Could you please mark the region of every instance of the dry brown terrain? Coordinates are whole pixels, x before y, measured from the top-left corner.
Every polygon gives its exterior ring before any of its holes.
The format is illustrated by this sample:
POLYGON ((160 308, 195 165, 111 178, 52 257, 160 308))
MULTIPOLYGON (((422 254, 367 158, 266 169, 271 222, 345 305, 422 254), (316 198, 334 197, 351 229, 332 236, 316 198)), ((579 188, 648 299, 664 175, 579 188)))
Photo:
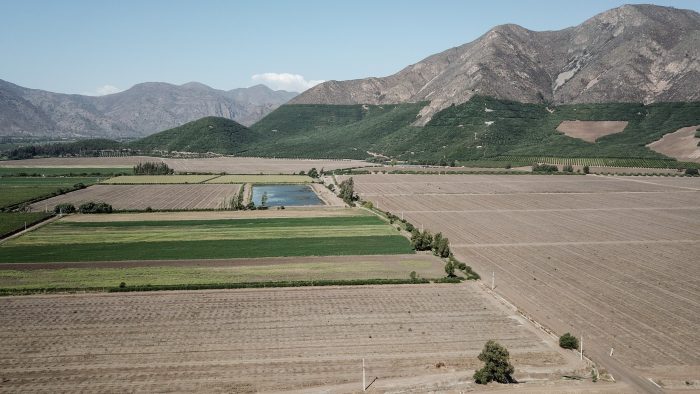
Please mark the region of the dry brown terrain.
POLYGON ((679 129, 675 132, 666 134, 660 139, 647 145, 647 147, 659 153, 684 161, 700 162, 700 148, 698 145, 700 139, 695 136, 697 131, 700 127, 700 125, 696 125, 679 129))
POLYGON ((173 185, 96 185, 38 202, 30 206, 33 211, 41 211, 47 208, 51 210, 56 205, 62 203, 73 203, 76 207, 80 204, 91 201, 99 201, 108 203, 118 210, 142 210, 148 207, 157 210, 170 209, 174 210, 195 209, 217 209, 224 208, 231 198, 237 195, 240 185, 230 184, 175 184, 173 185))
POLYGON ((700 320, 700 178, 569 176, 472 176, 363 175, 354 177, 356 188, 364 198, 433 232, 442 231, 450 240, 457 257, 473 267, 490 283, 491 272, 495 272, 497 291, 537 320, 560 334, 568 331, 586 338, 588 353, 599 363, 627 376, 625 381, 636 381, 640 390, 654 390, 653 386, 643 386, 650 377, 664 387, 686 387, 686 380, 696 389, 700 384, 700 347, 694 339, 700 320))
POLYGON ((579 139, 593 143, 599 138, 608 135, 622 132, 624 130, 628 123, 627 121, 580 121, 564 121, 555 129, 560 132, 561 132, 570 137, 579 139))
POLYGON ((480 362, 475 358, 487 340, 495 339, 509 347, 518 379, 525 382, 543 378, 556 378, 563 373, 586 373, 574 354, 558 349, 552 338, 542 334, 512 311, 506 308, 472 282, 459 285, 416 285, 301 288, 114 294, 88 294, 10 297, 0 298, 0 338, 3 344, 0 361, 3 391, 40 392, 112 391, 247 392, 280 390, 325 391, 337 384, 342 392, 361 390, 361 359, 366 358, 368 381, 378 376, 378 383, 412 386, 417 378, 424 384, 441 376, 449 381, 449 388, 463 390, 474 387, 468 381, 480 362), (444 368, 435 368, 437 362, 446 363, 444 368))
POLYGON ((329 170, 344 168, 368 166, 372 163, 356 160, 328 160, 251 158, 243 157, 224 157, 181 159, 140 156, 129 156, 127 157, 92 157, 70 158, 48 158, 8 161, 0 162, 0 167, 88 167, 92 168, 107 167, 130 167, 141 162, 158 162, 163 161, 178 172, 196 172, 242 174, 289 174, 301 171, 307 171, 314 167, 319 170, 323 168, 329 170))

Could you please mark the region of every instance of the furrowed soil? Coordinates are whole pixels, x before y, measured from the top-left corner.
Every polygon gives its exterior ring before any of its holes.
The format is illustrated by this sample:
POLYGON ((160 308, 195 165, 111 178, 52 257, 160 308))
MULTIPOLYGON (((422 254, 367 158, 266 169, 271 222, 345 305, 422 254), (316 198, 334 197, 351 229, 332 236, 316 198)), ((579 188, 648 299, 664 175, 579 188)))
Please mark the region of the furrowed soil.
POLYGON ((570 137, 581 139, 588 142, 594 142, 599 138, 608 135, 622 132, 624 130, 628 123, 627 121, 564 121, 555 129, 560 132, 561 132, 570 137))
POLYGON ((393 175, 353 175, 356 192, 382 209, 404 217, 413 224, 447 236, 456 256, 477 271, 489 285, 494 272, 496 291, 536 320, 560 335, 567 331, 584 338, 586 354, 611 371, 616 378, 634 385, 634 391, 658 391, 649 378, 666 389, 697 388, 700 383, 700 346, 695 339, 700 322, 700 178, 571 176, 393 175))
POLYGON ((6 161, 0 163, 0 167, 77 167, 106 168, 124 166, 130 167, 142 162, 164 162, 171 168, 178 172, 191 172, 241 174, 290 174, 308 170, 312 168, 329 170, 360 167, 372 165, 368 162, 356 160, 322 160, 300 159, 280 159, 237 157, 224 157, 181 159, 141 156, 129 156, 125 157, 92 157, 70 158, 48 158, 6 161))
POLYGON ((487 340, 494 339, 507 346, 516 369, 515 377, 522 382, 545 378, 559 380, 561 375, 585 373, 573 353, 559 349, 551 338, 535 330, 523 319, 501 305, 472 282, 458 285, 410 285, 300 288, 112 294, 86 294, 10 297, 0 298, 0 336, 4 349, 0 354, 0 372, 3 390, 27 392, 165 391, 248 392, 294 390, 321 391, 334 387, 346 388, 338 391, 360 391, 362 358, 365 359, 368 382, 377 377, 379 383, 395 381, 394 390, 418 377, 428 381, 440 376, 452 381, 450 389, 463 390, 475 388, 469 381, 474 369, 482 364, 476 358, 487 340), (441 361, 446 367, 436 368, 441 361))
POLYGON ((71 203, 77 207, 83 203, 92 201, 109 203, 117 210, 143 210, 149 207, 156 210, 184 210, 207 209, 225 209, 230 202, 231 198, 235 198, 241 185, 231 184, 175 184, 171 185, 155 184, 145 185, 94 185, 87 188, 34 203, 29 207, 34 211, 52 210, 54 206, 63 203, 71 203))

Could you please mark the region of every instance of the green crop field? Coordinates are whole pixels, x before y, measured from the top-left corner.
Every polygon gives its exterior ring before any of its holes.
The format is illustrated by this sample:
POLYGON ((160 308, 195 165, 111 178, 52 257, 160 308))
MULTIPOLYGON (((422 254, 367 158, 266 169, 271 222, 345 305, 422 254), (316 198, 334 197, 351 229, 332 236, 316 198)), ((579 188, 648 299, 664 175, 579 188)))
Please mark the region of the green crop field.
POLYGON ((2 177, 0 180, 0 209, 5 208, 11 208, 23 203, 36 201, 66 192, 75 189, 76 184, 82 184, 86 186, 96 183, 100 179, 97 177, 2 177))
POLYGON ((247 219, 146 222, 133 221, 125 222, 54 222, 28 234, 0 245, 0 263, 40 262, 181 259, 213 259, 247 257, 346 255, 399 254, 412 253, 408 240, 398 234, 390 225, 375 216, 355 216, 353 217, 247 219))
POLYGON ((218 177, 218 175, 140 175, 131 175, 129 176, 121 176, 108 179, 102 182, 105 184, 186 184, 203 183, 214 178, 218 177))
POLYGON ((52 215, 51 213, 36 212, 28 213, 21 212, 5 213, 0 213, 0 237, 3 237, 18 230, 22 230, 25 226, 29 226, 52 215))
POLYGON ((103 176, 126 175, 133 174, 133 167, 127 167, 102 168, 94 167, 0 167, 0 176, 28 176, 32 177, 37 176, 103 176))
POLYGON ((443 265, 437 260, 418 258, 414 260, 400 259, 394 262, 390 256, 386 261, 364 261, 353 258, 346 263, 340 262, 306 262, 301 257, 297 263, 250 266, 172 267, 97 268, 75 268, 24 270, 0 270, 0 289, 5 290, 12 289, 83 288, 116 287, 123 281, 129 286, 228 283, 236 283, 321 280, 398 279, 407 279, 410 272, 415 271, 422 278, 438 278, 444 275, 443 265))
POLYGON ((206 183, 227 183, 242 184, 246 183, 269 184, 292 184, 309 183, 313 182, 313 179, 304 175, 223 175, 207 181, 206 183))

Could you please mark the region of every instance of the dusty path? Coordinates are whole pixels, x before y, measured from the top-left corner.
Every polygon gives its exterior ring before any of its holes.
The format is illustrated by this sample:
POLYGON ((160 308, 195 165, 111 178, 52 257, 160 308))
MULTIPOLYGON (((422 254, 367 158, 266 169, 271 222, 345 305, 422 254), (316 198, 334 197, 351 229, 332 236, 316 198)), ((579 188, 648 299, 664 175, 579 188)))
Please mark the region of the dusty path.
POLYGON ((342 199, 341 199, 335 194, 322 184, 315 183, 310 185, 314 191, 324 203, 325 205, 330 206, 341 207, 345 207, 346 205, 342 199))

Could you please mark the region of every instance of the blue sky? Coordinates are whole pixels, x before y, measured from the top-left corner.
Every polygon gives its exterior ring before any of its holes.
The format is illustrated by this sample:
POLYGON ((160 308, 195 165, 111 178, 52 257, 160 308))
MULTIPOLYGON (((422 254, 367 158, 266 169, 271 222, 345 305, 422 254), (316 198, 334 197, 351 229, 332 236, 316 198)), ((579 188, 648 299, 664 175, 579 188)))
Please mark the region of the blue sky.
MULTIPOLYGON (((108 0, 74 1, 0 0, 0 54, 0 78, 27 87, 65 93, 102 94, 126 89, 139 82, 158 81, 180 84, 194 80, 224 90, 262 83, 272 87, 299 90, 318 81, 334 79, 338 80, 388 75, 431 54, 471 41, 498 24, 515 23, 533 30, 555 30, 578 24, 595 14, 626 3, 612 0, 560 1, 528 0, 499 1, 413 0, 381 1, 246 1, 108 0)), ((700 0, 654 1, 653 3, 700 11, 700 0)))

